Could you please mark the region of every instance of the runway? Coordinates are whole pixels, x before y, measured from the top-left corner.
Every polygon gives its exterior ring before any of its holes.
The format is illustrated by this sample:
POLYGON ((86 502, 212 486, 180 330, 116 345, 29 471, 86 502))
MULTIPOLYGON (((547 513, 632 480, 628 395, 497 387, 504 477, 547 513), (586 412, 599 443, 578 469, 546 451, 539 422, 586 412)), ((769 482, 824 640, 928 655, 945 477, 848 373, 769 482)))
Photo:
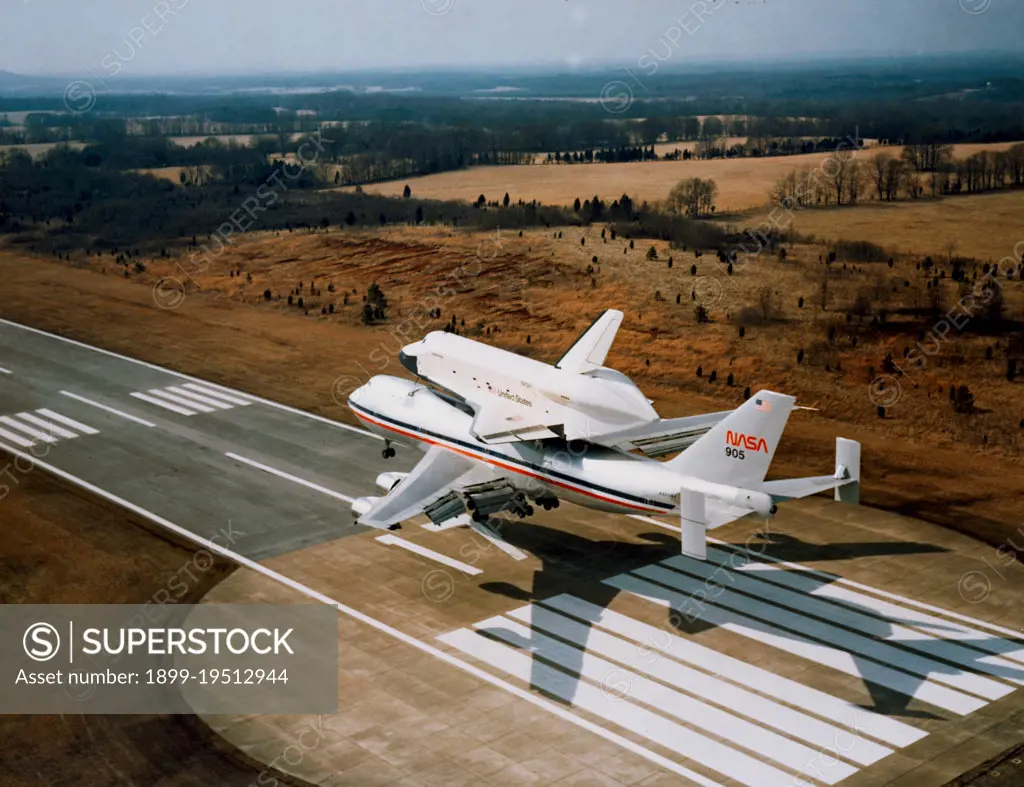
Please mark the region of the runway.
POLYGON ((1024 675, 1023 615, 1017 608, 1024 576, 1017 565, 991 569, 996 550, 921 522, 816 498, 789 507, 757 538, 757 523, 740 522, 717 531, 707 564, 681 557, 672 522, 600 515, 570 506, 508 527, 504 534, 530 557, 520 563, 464 528, 430 529, 414 524, 393 535, 353 527, 348 502, 373 493, 378 472, 409 469, 420 456, 414 449, 385 462, 379 439, 356 428, 0 320, 0 445, 167 524, 223 547, 263 570, 237 572, 209 595, 211 602, 275 598, 277 577, 338 607, 342 614, 341 714, 321 720, 330 736, 292 763, 279 754, 310 721, 292 718, 210 718, 212 727, 251 756, 319 784, 491 784, 940 784, 1020 740, 1024 675), (961 580, 972 572, 989 580, 988 592, 980 599, 961 580))

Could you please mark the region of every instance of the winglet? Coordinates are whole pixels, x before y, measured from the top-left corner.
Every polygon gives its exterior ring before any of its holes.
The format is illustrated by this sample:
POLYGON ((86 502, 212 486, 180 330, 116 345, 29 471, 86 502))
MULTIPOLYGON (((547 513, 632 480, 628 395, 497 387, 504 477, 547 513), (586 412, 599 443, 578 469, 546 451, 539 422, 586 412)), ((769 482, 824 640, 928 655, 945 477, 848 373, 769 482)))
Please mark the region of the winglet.
POLYGON ((576 340, 557 362, 554 367, 573 373, 580 374, 601 367, 614 340, 623 319, 623 312, 615 310, 605 310, 576 340))

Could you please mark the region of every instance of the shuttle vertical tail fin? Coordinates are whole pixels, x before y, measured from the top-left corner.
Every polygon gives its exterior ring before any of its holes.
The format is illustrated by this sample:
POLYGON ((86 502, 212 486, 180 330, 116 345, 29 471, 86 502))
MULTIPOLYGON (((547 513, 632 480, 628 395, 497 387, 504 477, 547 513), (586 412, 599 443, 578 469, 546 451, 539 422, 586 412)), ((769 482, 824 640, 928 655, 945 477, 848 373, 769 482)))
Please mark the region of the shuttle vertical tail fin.
POLYGON ((573 373, 583 373, 602 366, 623 319, 623 312, 615 310, 606 310, 591 326, 580 335, 574 343, 563 355, 555 365, 558 368, 573 373))

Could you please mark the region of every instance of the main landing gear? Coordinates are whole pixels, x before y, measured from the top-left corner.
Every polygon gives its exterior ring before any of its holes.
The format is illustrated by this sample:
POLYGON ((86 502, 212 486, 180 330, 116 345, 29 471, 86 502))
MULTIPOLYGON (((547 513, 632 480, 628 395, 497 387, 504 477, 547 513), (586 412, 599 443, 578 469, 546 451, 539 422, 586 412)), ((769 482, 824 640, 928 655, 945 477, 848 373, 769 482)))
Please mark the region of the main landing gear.
POLYGON ((391 440, 385 440, 385 447, 382 452, 383 459, 388 459, 394 457, 396 453, 394 449, 391 445, 391 440))

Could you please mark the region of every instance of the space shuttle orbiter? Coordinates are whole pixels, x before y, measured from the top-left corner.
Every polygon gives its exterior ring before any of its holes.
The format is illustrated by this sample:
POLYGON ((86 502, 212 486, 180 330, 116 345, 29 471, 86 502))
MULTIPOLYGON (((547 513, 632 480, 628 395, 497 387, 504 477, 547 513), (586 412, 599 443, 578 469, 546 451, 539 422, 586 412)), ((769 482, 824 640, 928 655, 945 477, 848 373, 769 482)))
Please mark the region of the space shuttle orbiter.
POLYGON ((472 434, 487 444, 555 438, 583 441, 627 450, 638 449, 651 456, 677 451, 686 447, 724 417, 727 412, 675 419, 661 419, 651 403, 627 376, 603 365, 623 318, 622 312, 608 309, 593 322, 553 366, 451 333, 436 331, 402 349, 399 360, 408 370, 446 392, 473 414, 472 434))

